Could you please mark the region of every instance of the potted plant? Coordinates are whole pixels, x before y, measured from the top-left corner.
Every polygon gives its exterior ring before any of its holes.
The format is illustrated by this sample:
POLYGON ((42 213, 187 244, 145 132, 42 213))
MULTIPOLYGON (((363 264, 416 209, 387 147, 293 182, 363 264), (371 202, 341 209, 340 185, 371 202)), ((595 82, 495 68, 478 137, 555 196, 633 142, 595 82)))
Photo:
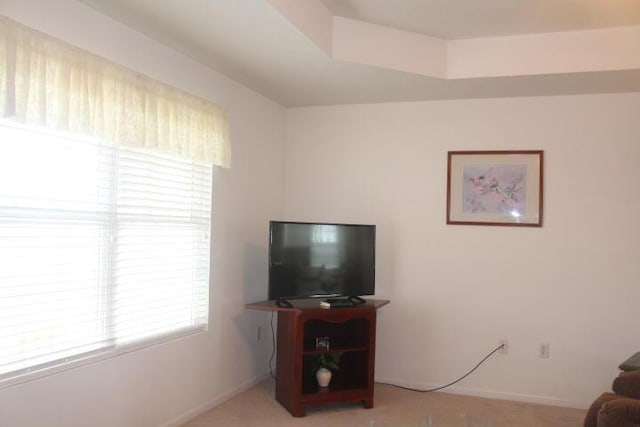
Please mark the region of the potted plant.
POLYGON ((322 352, 314 355, 314 368, 316 371, 316 378, 320 387, 327 387, 331 380, 333 371, 339 370, 339 364, 342 353, 340 352, 322 352))

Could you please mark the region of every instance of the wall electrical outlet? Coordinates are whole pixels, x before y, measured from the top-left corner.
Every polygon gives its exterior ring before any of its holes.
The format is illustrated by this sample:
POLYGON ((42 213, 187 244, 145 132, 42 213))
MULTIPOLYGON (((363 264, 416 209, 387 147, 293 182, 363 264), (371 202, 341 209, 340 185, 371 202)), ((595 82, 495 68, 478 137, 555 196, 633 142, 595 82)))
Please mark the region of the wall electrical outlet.
POLYGON ((546 358, 544 359, 550 358, 550 344, 548 343, 541 343, 539 347, 539 355, 538 353, 539 358, 546 358))
POLYGON ((502 339, 499 341, 499 345, 502 346, 498 352, 501 354, 508 354, 509 345, 508 344, 508 340, 506 339, 502 339))

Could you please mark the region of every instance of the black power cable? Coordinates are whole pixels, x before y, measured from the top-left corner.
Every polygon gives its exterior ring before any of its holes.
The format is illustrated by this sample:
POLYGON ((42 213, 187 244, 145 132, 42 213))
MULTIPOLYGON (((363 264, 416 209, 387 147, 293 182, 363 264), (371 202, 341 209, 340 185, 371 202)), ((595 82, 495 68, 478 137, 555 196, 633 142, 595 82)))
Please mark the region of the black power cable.
POLYGON ((426 390, 418 389, 402 386, 395 384, 382 382, 378 382, 379 384, 383 384, 411 391, 420 392, 432 392, 440 390, 455 384, 459 382, 468 376, 472 373, 482 364, 490 357, 505 346, 502 344, 496 348, 488 354, 476 365, 468 372, 464 375, 456 380, 452 382, 442 386, 426 390))
POLYGON ((275 355, 275 334, 273 322, 274 318, 274 311, 271 311, 271 317, 270 322, 272 341, 272 352, 268 363, 270 375, 272 379, 276 379, 275 378, 272 367, 272 362, 275 355))

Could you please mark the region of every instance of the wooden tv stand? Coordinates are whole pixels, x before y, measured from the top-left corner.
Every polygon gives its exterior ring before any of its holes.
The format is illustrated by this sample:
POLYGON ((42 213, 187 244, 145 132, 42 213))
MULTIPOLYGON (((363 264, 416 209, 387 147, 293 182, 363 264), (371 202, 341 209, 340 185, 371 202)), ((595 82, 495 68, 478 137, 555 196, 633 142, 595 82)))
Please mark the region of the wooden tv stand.
POLYGON ((364 304, 353 307, 345 307, 324 309, 319 307, 319 300, 292 300, 293 308, 283 308, 275 306, 275 301, 265 301, 245 305, 249 309, 277 311, 278 315, 276 381, 276 400, 295 417, 306 416, 306 407, 341 402, 362 402, 365 408, 373 408, 376 328, 376 310, 390 302, 386 300, 369 300, 364 304), (341 352, 340 369, 335 372, 328 388, 318 388, 312 361, 314 355, 323 352, 341 352), (316 338, 328 337, 330 344, 330 350, 316 349, 316 338))

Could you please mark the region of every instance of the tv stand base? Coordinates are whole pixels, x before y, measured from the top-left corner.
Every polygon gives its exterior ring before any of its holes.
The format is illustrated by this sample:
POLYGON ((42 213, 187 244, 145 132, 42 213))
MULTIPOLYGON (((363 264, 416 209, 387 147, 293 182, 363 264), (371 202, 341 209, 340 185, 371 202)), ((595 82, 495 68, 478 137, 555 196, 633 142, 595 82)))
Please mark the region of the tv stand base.
POLYGON ((365 304, 366 302, 366 300, 358 296, 349 296, 347 299, 353 303, 355 305, 365 304))
POLYGON ((293 304, 287 300, 285 299, 278 299, 275 304, 276 304, 277 307, 284 308, 293 308, 293 304))

